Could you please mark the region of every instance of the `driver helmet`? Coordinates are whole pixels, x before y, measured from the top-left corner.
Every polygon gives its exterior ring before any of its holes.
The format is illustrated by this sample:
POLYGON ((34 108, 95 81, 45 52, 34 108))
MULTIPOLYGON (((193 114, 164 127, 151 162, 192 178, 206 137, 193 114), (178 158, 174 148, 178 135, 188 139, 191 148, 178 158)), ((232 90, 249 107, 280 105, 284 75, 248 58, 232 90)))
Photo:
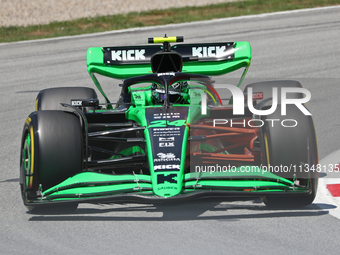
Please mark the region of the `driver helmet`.
MULTIPOLYGON (((185 81, 181 82, 177 82, 172 84, 169 88, 169 99, 170 103, 176 103, 180 104, 185 102, 185 96, 188 90, 188 83, 185 81)), ((155 103, 163 103, 165 99, 165 88, 157 84, 153 84, 152 96, 154 104, 155 103)))

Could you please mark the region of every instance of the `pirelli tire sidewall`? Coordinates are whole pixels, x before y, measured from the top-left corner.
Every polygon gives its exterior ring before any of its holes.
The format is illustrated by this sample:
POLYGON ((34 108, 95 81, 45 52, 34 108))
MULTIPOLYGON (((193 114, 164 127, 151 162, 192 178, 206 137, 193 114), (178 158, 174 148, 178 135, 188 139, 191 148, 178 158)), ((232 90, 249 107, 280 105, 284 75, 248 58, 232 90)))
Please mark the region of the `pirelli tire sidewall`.
POLYGON ((27 175, 30 174, 31 170, 32 163, 29 161, 33 160, 33 165, 34 163, 34 150, 32 142, 32 140, 26 149, 25 146, 26 141, 31 134, 31 129, 33 133, 34 131, 31 118, 30 119, 30 115, 26 120, 25 124, 23 129, 21 142, 20 159, 20 182, 21 192, 22 198, 25 204, 30 201, 30 199, 36 196, 36 191, 38 190, 37 181, 36 181, 38 178, 35 172, 31 171, 33 172, 33 176, 31 176, 32 180, 34 180, 34 182, 30 185, 30 177, 27 175), (31 156, 25 155, 26 156, 23 155, 29 151, 30 155, 31 156), (28 165, 26 167, 26 169, 24 165, 28 165), (28 150, 24 152, 25 148, 26 150, 28 150), (26 174, 26 170, 28 171, 26 174), (24 161, 26 160, 27 162, 24 161))
POLYGON ((287 115, 283 116, 281 114, 281 105, 278 106, 275 112, 267 116, 262 116, 263 123, 262 131, 266 153, 263 155, 267 158, 263 161, 270 165, 277 166, 287 166, 290 170, 281 174, 282 177, 289 178, 294 174, 298 177, 307 178, 311 175, 314 176, 318 176, 316 171, 309 171, 309 169, 314 169, 318 163, 318 154, 316 136, 312 116, 306 116, 294 105, 287 105, 287 115), (296 121, 290 121, 288 125, 285 126, 279 123, 284 119, 296 121), (278 120, 274 122, 268 120, 278 120), (307 163, 309 167, 304 167, 307 163))
POLYGON ((20 180, 23 191, 23 198, 25 199, 26 182, 22 166, 22 161, 23 147, 28 134, 34 135, 31 138, 31 154, 33 162, 33 176, 32 189, 27 192, 28 195, 35 195, 41 184, 43 191, 48 189, 83 170, 83 157, 84 150, 82 129, 80 123, 79 117, 73 113, 61 111, 45 110, 47 111, 37 111, 30 114, 25 123, 23 132, 21 148, 21 167, 20 180))
POLYGON ((318 152, 316 135, 312 116, 303 114, 295 105, 287 105, 287 115, 281 116, 281 105, 278 106, 275 112, 267 116, 261 118, 265 124, 262 128, 262 146, 263 156, 262 161, 264 165, 281 168, 285 166, 287 171, 273 172, 282 177, 292 180, 295 178, 300 181, 301 186, 307 184, 303 180, 310 180, 310 194, 303 196, 268 197, 264 200, 267 206, 276 207, 296 207, 305 206, 312 203, 316 195, 319 175, 316 169, 318 162, 318 152), (272 122, 266 121, 268 119, 277 119, 280 121, 283 119, 294 119, 298 124, 294 127, 287 127, 279 125, 277 121, 273 127, 272 122))

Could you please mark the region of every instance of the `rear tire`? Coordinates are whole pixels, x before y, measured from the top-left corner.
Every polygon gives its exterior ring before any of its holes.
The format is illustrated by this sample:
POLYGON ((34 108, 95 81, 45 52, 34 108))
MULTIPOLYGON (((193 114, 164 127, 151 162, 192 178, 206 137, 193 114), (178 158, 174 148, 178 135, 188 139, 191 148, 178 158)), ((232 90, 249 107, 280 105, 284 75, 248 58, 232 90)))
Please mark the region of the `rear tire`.
POLYGON ((32 211, 35 207, 33 202, 41 192, 50 188, 83 170, 83 154, 84 150, 82 129, 80 124, 79 117, 72 113, 60 111, 38 111, 30 114, 25 123, 22 136, 21 151, 20 180, 22 197, 25 205, 32 211))
MULTIPOLYGON (((263 99, 266 99, 272 97, 272 88, 278 88, 278 104, 282 103, 281 102, 281 88, 286 87, 298 88, 302 88, 302 86, 298 81, 288 80, 284 80, 280 81, 268 81, 260 82, 249 84, 245 87, 244 92, 247 92, 248 87, 252 87, 254 93, 258 92, 262 92, 263 94, 263 99)), ((301 98, 304 96, 300 93, 288 93, 287 96, 290 99, 301 98)))
POLYGON ((71 104, 71 99, 97 99, 97 95, 94 89, 85 87, 58 87, 54 88, 51 88, 40 91, 37 97, 36 102, 36 111, 45 110, 54 110, 73 111, 72 108, 63 107, 60 103, 71 104))

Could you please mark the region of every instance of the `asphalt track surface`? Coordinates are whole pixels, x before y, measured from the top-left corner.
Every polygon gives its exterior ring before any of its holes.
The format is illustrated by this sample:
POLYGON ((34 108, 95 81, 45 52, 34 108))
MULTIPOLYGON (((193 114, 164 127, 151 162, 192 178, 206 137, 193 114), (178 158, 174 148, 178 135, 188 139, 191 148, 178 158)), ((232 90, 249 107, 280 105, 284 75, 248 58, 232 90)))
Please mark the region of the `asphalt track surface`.
MULTIPOLYGON (((86 70, 86 51, 88 47, 136 44, 145 44, 148 37, 168 35, 184 35, 187 42, 249 41, 252 46, 253 61, 244 84, 257 80, 298 79, 313 95, 307 106, 312 113, 317 131, 320 159, 339 149, 340 126, 339 122, 340 68, 340 7, 283 13, 153 28, 131 30, 97 35, 7 44, 0 45, 1 132, 0 211, 0 254, 207 254, 339 254, 340 221, 328 213, 335 206, 322 201, 298 210, 268 210, 259 200, 193 203, 175 206, 133 205, 81 205, 74 214, 51 214, 47 215, 29 214, 22 203, 18 184, 20 139, 24 121, 30 112, 34 110, 36 93, 41 89, 58 86, 94 86, 86 70)), ((105 79, 109 94, 116 97, 118 93, 117 85, 105 79)))

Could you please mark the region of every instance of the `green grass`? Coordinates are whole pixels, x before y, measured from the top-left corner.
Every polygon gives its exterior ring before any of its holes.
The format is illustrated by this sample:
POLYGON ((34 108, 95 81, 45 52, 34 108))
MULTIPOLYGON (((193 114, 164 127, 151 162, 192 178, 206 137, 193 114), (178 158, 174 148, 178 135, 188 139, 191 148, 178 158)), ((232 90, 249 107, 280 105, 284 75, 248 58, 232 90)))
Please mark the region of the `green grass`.
POLYGON ((45 25, 36 25, 24 27, 15 26, 7 27, 0 27, 0 42, 9 42, 45 38, 74 35, 115 30, 137 27, 141 27, 188 22, 195 21, 238 16, 297 9, 336 5, 340 5, 340 0, 247 0, 243 1, 219 4, 199 7, 174 8, 163 10, 155 10, 138 13, 135 12, 122 15, 117 15, 78 19, 70 21, 60 22, 55 22, 45 25))

